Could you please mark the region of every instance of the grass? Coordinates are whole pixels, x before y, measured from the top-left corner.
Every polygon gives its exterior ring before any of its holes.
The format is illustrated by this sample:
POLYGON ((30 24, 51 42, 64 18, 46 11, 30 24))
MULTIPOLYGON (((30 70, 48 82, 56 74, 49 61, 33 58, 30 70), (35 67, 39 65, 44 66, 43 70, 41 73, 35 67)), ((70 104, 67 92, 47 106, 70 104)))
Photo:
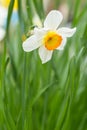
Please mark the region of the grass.
MULTIPOLYGON (((30 1, 26 0, 25 5, 25 10, 20 0, 18 0, 18 4, 19 22, 17 26, 12 26, 11 21, 11 15, 13 10, 14 0, 11 0, 10 7, 9 5, 9 10, 7 22, 7 33, 6 37, 0 44, 2 49, 0 52, 0 130, 87 130, 87 71, 87 24, 86 20, 87 16, 87 4, 86 0, 82 1, 82 0, 78 1, 78 0, 74 1, 74 5, 71 13, 73 14, 72 17, 71 25, 77 27, 77 31, 73 37, 68 39, 66 47, 63 51, 55 51, 50 62, 44 64, 41 63, 37 50, 29 53, 25 53, 22 48, 22 35, 26 34, 33 25, 33 14, 36 13, 43 22, 45 15, 43 8, 42 0, 36 0, 30 1)), ((73 1, 66 1, 70 8, 73 1)), ((59 3, 56 0, 55 3, 59 3)))

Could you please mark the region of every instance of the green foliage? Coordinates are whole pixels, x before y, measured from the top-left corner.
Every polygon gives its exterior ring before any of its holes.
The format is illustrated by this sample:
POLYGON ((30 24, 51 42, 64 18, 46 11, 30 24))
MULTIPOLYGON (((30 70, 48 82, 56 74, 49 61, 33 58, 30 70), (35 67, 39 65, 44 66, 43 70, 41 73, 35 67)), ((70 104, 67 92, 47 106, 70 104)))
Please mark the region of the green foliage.
MULTIPOLYGON (((0 43, 0 47, 2 44, 2 51, 0 51, 0 130, 87 130, 87 71, 87 24, 86 20, 87 16, 87 4, 86 0, 84 2, 81 0, 71 1, 67 1, 67 5, 68 3, 70 8, 73 2, 74 4, 71 14, 72 14, 72 18, 71 25, 77 27, 77 31, 73 37, 68 39, 66 47, 63 51, 55 51, 51 60, 47 64, 42 64, 40 60, 38 55, 37 50, 29 53, 25 53, 22 48, 22 35, 31 32, 30 28, 35 25, 33 18, 34 14, 37 14, 41 21, 43 21, 45 16, 45 12, 43 6, 43 0, 25 0, 25 2, 18 0, 18 9, 19 21, 18 25, 12 27, 11 22, 11 17, 13 10, 14 0, 11 0, 9 7, 8 13, 7 24, 7 33, 6 38, 0 43)), ((55 0, 55 3, 59 3, 55 0)))

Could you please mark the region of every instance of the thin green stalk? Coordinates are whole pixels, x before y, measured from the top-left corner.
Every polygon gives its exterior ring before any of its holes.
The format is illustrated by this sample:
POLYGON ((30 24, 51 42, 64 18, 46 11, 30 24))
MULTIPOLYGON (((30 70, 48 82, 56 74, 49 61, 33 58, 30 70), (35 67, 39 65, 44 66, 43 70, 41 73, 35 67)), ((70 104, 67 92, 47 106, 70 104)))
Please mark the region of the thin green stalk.
POLYGON ((23 69, 23 79, 21 91, 21 96, 22 110, 22 130, 24 130, 24 126, 25 118, 25 84, 26 80, 25 82, 26 78, 26 56, 24 52, 24 62, 23 66, 24 64, 23 69))
POLYGON ((11 19, 13 8, 15 0, 11 0, 10 4, 9 5, 8 13, 7 22, 6 31, 7 29, 7 35, 8 37, 8 32, 11 19))
POLYGON ((43 113, 42 126, 42 130, 45 130, 47 118, 47 110, 48 98, 48 92, 46 92, 45 95, 44 104, 43 113))
POLYGON ((81 0, 77 1, 79 0, 76 0, 75 3, 74 16, 74 18, 76 18, 79 11, 79 7, 81 2, 81 0))
POLYGON ((31 90, 32 92, 32 87, 33 87, 30 83, 30 76, 32 68, 32 56, 34 55, 30 54, 26 56, 28 57, 26 58, 27 60, 27 65, 26 65, 29 71, 25 72, 27 73, 27 83, 26 81, 27 88, 27 92, 26 105, 26 129, 28 130, 32 130, 33 129, 32 118, 32 94, 31 90), (29 60, 30 58, 30 62, 29 60))
POLYGON ((37 13, 41 20, 42 18, 43 20, 44 13, 43 4, 42 0, 38 1, 37 0, 33 0, 33 2, 35 9, 37 13))
POLYGON ((1 85, 3 89, 3 85, 4 77, 5 67, 6 55, 6 41, 4 44, 4 50, 2 62, 2 66, 1 79, 1 85))
POLYGON ((32 5, 31 1, 27 0, 26 0, 26 4, 27 8, 26 6, 27 10, 27 13, 30 24, 31 25, 33 25, 32 16, 33 18, 32 6, 32 5))
POLYGON ((12 130, 11 129, 15 130, 16 129, 14 121, 8 107, 8 99, 6 90, 6 86, 5 82, 6 78, 6 72, 8 61, 8 57, 6 61, 6 43, 7 43, 5 38, 4 49, 3 59, 2 68, 2 93, 3 107, 4 107, 3 112, 4 119, 8 128, 8 130, 12 130), (3 101, 3 99, 4 99, 4 100, 3 101))
POLYGON ((22 5, 22 1, 20 0, 18 0, 18 13, 20 25, 22 32, 24 28, 24 22, 23 24, 24 21, 23 16, 22 5))

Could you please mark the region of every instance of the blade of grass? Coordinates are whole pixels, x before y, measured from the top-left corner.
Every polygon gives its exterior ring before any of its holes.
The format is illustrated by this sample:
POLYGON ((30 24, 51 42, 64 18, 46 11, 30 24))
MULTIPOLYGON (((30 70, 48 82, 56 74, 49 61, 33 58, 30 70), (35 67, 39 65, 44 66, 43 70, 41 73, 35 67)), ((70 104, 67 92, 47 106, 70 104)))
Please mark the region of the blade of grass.
POLYGON ((21 121, 22 125, 22 130, 24 130, 25 116, 25 103, 26 105, 25 100, 25 89, 26 75, 26 56, 24 52, 24 60, 23 73, 23 77, 22 82, 23 80, 22 84, 21 93, 21 98, 22 112, 22 123, 21 121))
POLYGON ((36 11, 40 18, 41 19, 43 19, 44 13, 43 7, 43 3, 42 0, 36 1, 38 0, 33 0, 34 6, 36 11))
POLYGON ((52 82, 44 87, 45 88, 41 88, 41 91, 40 89, 36 95, 33 100, 32 105, 34 105, 34 104, 40 97, 47 89, 57 83, 57 81, 54 81, 52 82))
POLYGON ((9 27, 11 19, 13 8, 15 0, 11 0, 9 6, 8 11, 7 24, 6 29, 7 33, 7 37, 9 33, 8 34, 9 28, 9 27))
POLYGON ((75 3, 74 14, 74 18, 76 18, 78 14, 80 5, 81 4, 81 0, 77 1, 79 0, 76 0, 75 3))
POLYGON ((27 8, 26 6, 27 10, 28 19, 30 23, 30 25, 33 25, 32 17, 33 17, 32 4, 32 2, 28 0, 26 0, 26 4, 27 8))

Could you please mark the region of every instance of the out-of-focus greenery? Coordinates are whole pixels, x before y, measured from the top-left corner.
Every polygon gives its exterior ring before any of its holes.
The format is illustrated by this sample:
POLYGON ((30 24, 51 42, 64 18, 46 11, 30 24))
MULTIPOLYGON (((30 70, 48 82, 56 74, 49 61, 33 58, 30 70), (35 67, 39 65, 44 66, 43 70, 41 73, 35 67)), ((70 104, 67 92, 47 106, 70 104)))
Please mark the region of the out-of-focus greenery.
MULTIPOLYGON (((25 53, 22 48, 22 39, 23 35, 30 34, 31 30, 35 23, 33 22, 34 14, 36 13, 43 23, 45 17, 45 13, 43 7, 43 0, 26 0, 24 1, 18 0, 18 6, 19 22, 17 26, 12 26, 10 20, 11 22, 11 17, 13 9, 14 1, 15 0, 11 0, 9 7, 7 23, 7 32, 6 37, 0 44, 0 86, 0 130, 87 130, 87 19, 87 0, 67 0, 66 3, 69 7, 69 17, 72 17, 70 22, 72 27, 77 27, 77 31, 73 37, 68 39, 66 47, 63 51, 56 51, 55 49, 52 59, 48 63, 44 64, 41 63, 37 50, 29 53, 25 53)), ((62 1, 55 0, 54 2, 59 5, 62 1)), ((56 5, 53 9, 54 9, 58 6, 56 5)))

